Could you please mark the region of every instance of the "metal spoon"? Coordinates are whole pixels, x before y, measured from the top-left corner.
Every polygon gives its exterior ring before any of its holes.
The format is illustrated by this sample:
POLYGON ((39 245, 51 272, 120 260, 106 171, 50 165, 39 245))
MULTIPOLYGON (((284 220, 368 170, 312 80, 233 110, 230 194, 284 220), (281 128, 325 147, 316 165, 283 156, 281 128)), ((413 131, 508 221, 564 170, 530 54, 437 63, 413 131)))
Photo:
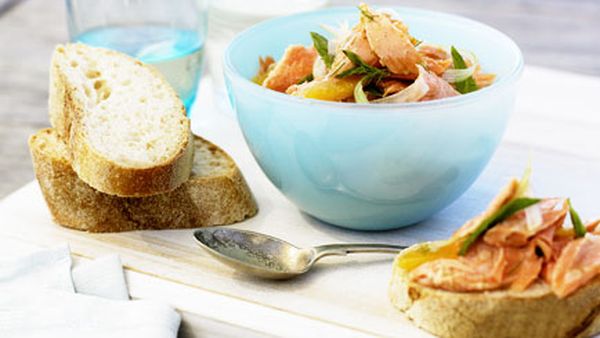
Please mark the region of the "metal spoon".
POLYGON ((211 228, 201 229, 194 232, 194 236, 198 243, 214 257, 237 270, 260 277, 270 279, 288 279, 305 273, 310 270, 314 263, 323 257, 332 255, 343 256, 352 253, 397 253, 406 248, 405 246, 382 244, 337 244, 323 245, 310 248, 299 248, 278 238, 250 231, 231 228, 211 228))

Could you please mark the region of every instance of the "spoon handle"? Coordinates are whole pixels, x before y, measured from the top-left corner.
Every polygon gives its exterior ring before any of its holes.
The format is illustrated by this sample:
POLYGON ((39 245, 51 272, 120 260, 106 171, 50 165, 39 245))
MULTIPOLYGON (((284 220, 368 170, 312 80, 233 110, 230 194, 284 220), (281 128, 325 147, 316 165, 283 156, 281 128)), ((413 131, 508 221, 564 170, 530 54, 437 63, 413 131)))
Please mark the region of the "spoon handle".
POLYGON ((331 244, 318 246, 314 247, 315 253, 315 261, 325 256, 337 255, 338 256, 343 256, 354 253, 398 253, 408 247, 399 245, 362 243, 360 244, 331 244))

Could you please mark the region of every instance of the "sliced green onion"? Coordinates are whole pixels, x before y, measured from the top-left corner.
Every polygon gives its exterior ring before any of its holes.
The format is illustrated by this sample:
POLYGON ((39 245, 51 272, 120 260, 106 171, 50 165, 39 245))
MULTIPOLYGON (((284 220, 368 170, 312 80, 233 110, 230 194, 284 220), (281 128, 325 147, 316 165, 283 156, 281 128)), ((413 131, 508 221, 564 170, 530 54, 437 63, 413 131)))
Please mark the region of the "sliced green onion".
MULTIPOLYGON (((456 90, 462 94, 464 94, 475 91, 478 89, 477 85, 475 81, 472 76, 469 76, 463 80, 458 81, 454 82, 456 90)), ((467 70, 468 68, 462 56, 453 45, 451 48, 451 53, 453 61, 454 69, 457 70, 467 70)), ((475 66, 474 62, 471 66, 475 66)))
POLYGON ((475 231, 469 235, 462 244, 458 255, 465 255, 468 251, 472 244, 474 244, 478 238, 491 228, 511 216, 517 212, 522 210, 541 201, 541 199, 535 198, 522 197, 520 198, 515 198, 500 208, 500 209, 490 216, 482 221, 475 231))
POLYGON ((581 237, 585 236, 586 232, 586 229, 579 215, 574 209, 572 206, 570 199, 566 199, 569 207, 569 211, 571 222, 572 222, 576 237, 581 237))
POLYGON ((460 52, 455 49, 458 54, 457 55, 451 54, 453 58, 454 68, 447 69, 442 75, 442 78, 446 81, 450 83, 462 82, 463 81, 468 80, 469 77, 472 77, 479 63, 477 57, 473 53, 466 51, 461 50, 460 52), (459 65, 464 65, 465 68, 457 68, 455 61, 457 61, 459 65), (468 68, 465 59, 469 61, 471 65, 468 68), (462 59, 457 59, 460 57, 462 59))
POLYGON ((313 41, 313 45, 315 49, 325 64, 327 68, 330 68, 333 63, 334 59, 333 55, 329 54, 328 41, 325 37, 315 32, 311 32, 310 34, 313 41))
POLYGON ((348 50, 343 50, 343 52, 346 56, 355 66, 335 76, 338 78, 343 78, 354 75, 366 75, 371 76, 372 79, 379 79, 389 74, 386 69, 380 69, 372 66, 368 64, 360 58, 360 56, 353 52, 348 50))

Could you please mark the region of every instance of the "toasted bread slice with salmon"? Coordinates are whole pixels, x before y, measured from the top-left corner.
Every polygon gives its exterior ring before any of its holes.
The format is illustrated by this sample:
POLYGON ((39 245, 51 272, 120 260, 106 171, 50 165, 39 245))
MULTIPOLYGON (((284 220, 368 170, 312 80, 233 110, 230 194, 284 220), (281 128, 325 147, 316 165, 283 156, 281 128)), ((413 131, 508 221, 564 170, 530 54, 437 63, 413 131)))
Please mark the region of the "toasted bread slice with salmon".
POLYGON ((583 225, 567 199, 555 198, 538 199, 525 196, 527 179, 511 181, 482 214, 467 222, 448 240, 416 244, 398 255, 394 263, 389 295, 394 306, 405 313, 417 326, 441 337, 588 337, 600 332, 600 226, 598 221, 583 225), (568 213, 573 220, 574 227, 566 227, 565 220, 568 213))
POLYGON ((537 283, 523 291, 504 290, 480 292, 454 292, 437 289, 421 285, 410 280, 406 271, 395 265, 389 290, 389 296, 394 306, 403 312, 419 327, 437 336, 450 338, 485 337, 525 337, 529 338, 574 337, 589 337, 600 332, 600 278, 597 278, 567 298, 561 299, 552 292, 547 284, 537 283))

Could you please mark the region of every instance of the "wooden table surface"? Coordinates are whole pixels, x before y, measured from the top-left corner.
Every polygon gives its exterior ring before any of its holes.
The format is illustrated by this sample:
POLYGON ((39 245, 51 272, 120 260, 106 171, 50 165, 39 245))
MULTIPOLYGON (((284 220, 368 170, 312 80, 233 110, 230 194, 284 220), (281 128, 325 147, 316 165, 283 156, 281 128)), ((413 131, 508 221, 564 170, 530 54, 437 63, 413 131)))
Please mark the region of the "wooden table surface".
MULTIPOLYGON (((53 45, 67 40, 64 0, 0 0, 0 178, 0 199, 32 179, 33 175, 27 144, 27 137, 38 129, 49 126, 47 110, 48 67, 53 45)), ((394 4, 434 9, 461 14, 484 22, 496 27, 513 37, 522 48, 528 64, 540 65, 592 75, 600 75, 600 0, 505 0, 501 1, 485 0, 408 0, 399 1, 381 0, 370 3, 389 5, 394 4)), ((333 5, 349 5, 358 1, 332 0, 333 5)))

